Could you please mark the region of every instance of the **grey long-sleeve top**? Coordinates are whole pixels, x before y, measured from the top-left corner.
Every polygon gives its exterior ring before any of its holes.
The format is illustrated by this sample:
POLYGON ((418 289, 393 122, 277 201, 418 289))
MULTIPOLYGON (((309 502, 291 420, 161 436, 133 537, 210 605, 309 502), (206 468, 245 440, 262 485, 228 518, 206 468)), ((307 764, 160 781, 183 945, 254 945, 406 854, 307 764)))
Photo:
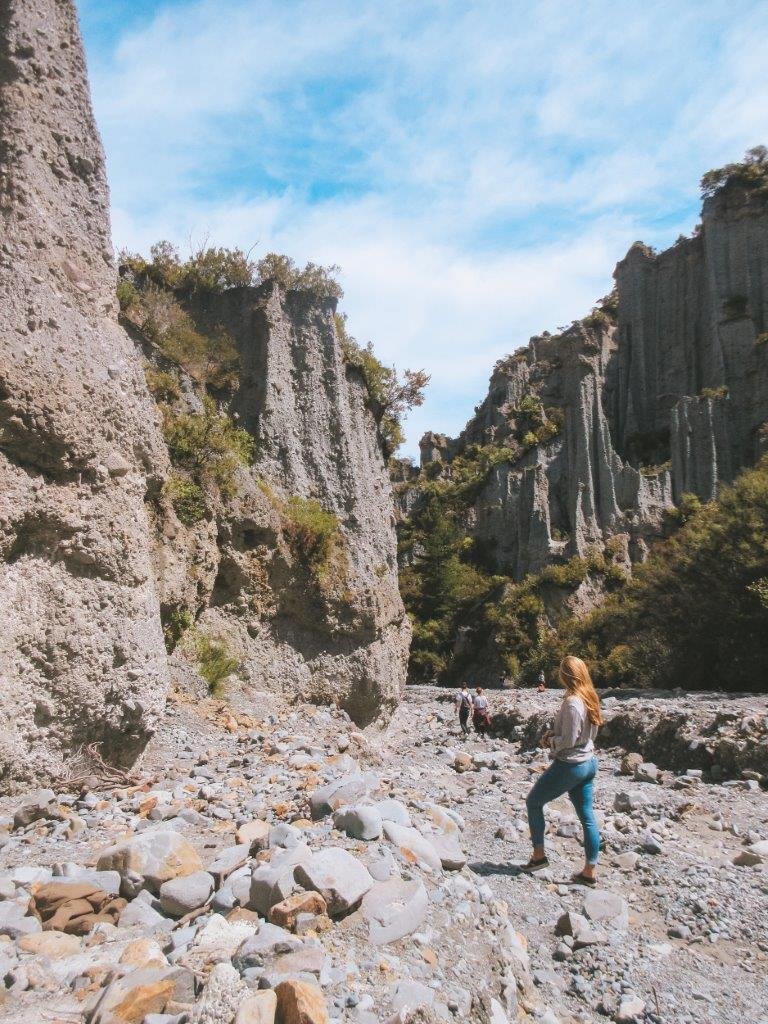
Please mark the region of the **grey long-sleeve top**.
POLYGON ((578 763, 588 760, 594 756, 594 742, 598 727, 590 722, 585 705, 580 696, 570 695, 564 698, 554 722, 553 734, 550 744, 550 758, 569 763, 578 763))

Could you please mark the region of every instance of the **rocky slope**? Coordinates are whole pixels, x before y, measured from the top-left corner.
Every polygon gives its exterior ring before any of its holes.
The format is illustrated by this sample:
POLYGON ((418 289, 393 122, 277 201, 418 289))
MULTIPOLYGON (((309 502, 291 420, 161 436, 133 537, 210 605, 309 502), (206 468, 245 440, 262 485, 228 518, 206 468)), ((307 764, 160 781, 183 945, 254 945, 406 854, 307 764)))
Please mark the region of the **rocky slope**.
MULTIPOLYGON (((278 686, 308 699, 341 703, 363 724, 394 707, 403 684, 410 631, 398 592, 392 501, 374 420, 359 373, 345 364, 331 304, 269 284, 189 301, 189 313, 204 327, 225 324, 238 345, 242 374, 230 396, 206 393, 180 371, 176 426, 205 451, 212 433, 239 443, 242 468, 228 467, 226 501, 210 504, 194 525, 177 517, 170 490, 191 484, 170 465, 167 411, 149 397, 144 372, 161 364, 128 322, 118 325, 104 158, 91 111, 86 71, 73 3, 68 0, 11 0, 0 13, 0 207, 3 241, 0 257, 0 590, 0 785, 60 776, 90 759, 130 765, 156 727, 170 677, 164 637, 172 649, 182 626, 192 625, 211 651, 253 683, 278 686), (310 549, 312 516, 334 526, 327 543, 335 557, 319 568, 310 549)), ((184 658, 178 647, 171 674, 186 679, 197 667, 193 645, 184 658)))
POLYGON ((21 777, 59 775, 69 753, 85 744, 98 743, 117 764, 129 764, 154 732, 168 682, 157 595, 150 562, 150 529, 144 499, 159 488, 168 462, 157 419, 132 342, 117 324, 104 157, 93 120, 78 29, 71 3, 11 0, 0 11, 0 295, 0 557, 0 785, 21 777))
POLYGON ((648 1024, 730 1024, 762 1020, 767 950, 762 911, 768 884, 768 812, 764 768, 746 768, 729 753, 766 747, 767 702, 754 698, 665 695, 656 702, 607 699, 608 718, 595 801, 604 836, 599 888, 588 892, 568 881, 580 858, 578 823, 565 797, 548 807, 550 869, 531 878, 518 870, 529 854, 523 798, 547 760, 530 743, 534 730, 556 711, 557 693, 493 695, 500 739, 461 738, 448 691, 413 688, 385 731, 365 738, 341 712, 287 704, 275 693, 262 692, 256 719, 232 690, 225 704, 174 690, 163 729, 132 776, 82 779, 59 789, 0 801, 0 978, 0 1020, 24 1024, 46 1019, 95 1022, 287 1024, 468 1021, 485 1024, 538 1020, 546 1024, 593 1024, 600 1019, 648 1024), (649 764, 641 726, 647 715, 679 740, 673 758, 649 764), (703 762, 700 745, 716 756, 703 762))

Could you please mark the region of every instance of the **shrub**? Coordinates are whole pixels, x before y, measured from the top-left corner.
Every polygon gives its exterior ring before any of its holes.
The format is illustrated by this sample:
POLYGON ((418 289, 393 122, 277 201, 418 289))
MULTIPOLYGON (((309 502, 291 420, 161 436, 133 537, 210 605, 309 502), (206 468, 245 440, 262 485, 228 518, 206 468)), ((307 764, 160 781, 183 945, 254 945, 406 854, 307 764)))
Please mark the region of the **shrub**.
POLYGON ((304 291, 321 298, 332 298, 337 300, 343 297, 343 290, 336 278, 340 268, 336 265, 325 267, 308 262, 302 271, 290 257, 275 253, 269 253, 255 265, 260 281, 275 280, 286 290, 304 291))
POLYGON ((139 294, 134 284, 129 280, 121 277, 118 280, 116 288, 116 294, 121 311, 125 312, 136 304, 139 300, 139 294))
POLYGON ((145 366, 145 375, 149 390, 156 401, 171 402, 178 398, 180 394, 180 384, 176 375, 170 372, 164 371, 151 366, 145 366))
POLYGON ((376 356, 370 341, 364 348, 347 332, 346 315, 337 313, 334 317, 337 335, 341 344, 343 356, 348 365, 357 367, 362 375, 373 412, 378 423, 386 458, 391 457, 404 440, 401 423, 404 415, 411 409, 424 403, 424 391, 431 378, 423 371, 405 370, 401 379, 395 367, 386 367, 376 356))
POLYGON ((323 508, 317 500, 292 496, 283 504, 283 533, 294 555, 305 560, 318 576, 323 576, 327 570, 334 550, 340 541, 340 525, 337 517, 323 508))
POLYGON ((191 291, 222 292, 229 289, 253 284, 257 267, 242 250, 208 246, 207 241, 193 251, 189 259, 182 262, 178 249, 171 243, 165 240, 156 243, 151 247, 149 260, 137 254, 122 252, 119 256, 121 272, 130 275, 141 291, 151 285, 169 290, 186 289, 191 291))
POLYGON ((204 492, 199 485, 188 479, 174 474, 170 476, 166 484, 166 491, 180 521, 187 526, 192 526, 206 517, 206 508, 204 492))
POLYGON ((200 674, 208 684, 209 692, 214 696, 220 696, 222 692, 222 684, 227 677, 238 672, 241 667, 241 661, 230 653, 223 639, 210 637, 206 634, 198 633, 194 639, 194 652, 200 674))
POLYGON ((568 635, 574 650, 589 648, 598 682, 699 689, 753 690, 766 688, 765 667, 768 662, 768 606, 765 597, 768 574, 768 458, 756 468, 745 472, 715 502, 699 507, 671 537, 657 545, 644 565, 638 567, 634 578, 586 618, 572 624, 568 635), (615 654, 616 647, 630 647, 631 657, 615 654))
POLYGON ((529 430, 522 438, 521 443, 523 448, 527 450, 536 446, 538 442, 537 435, 529 430))
POLYGON ((235 342, 223 328, 217 327, 209 334, 201 334, 195 327, 190 317, 181 307, 175 296, 169 291, 151 283, 141 294, 139 304, 134 307, 133 317, 143 332, 157 347, 164 356, 182 368, 198 383, 216 390, 232 390, 238 384, 239 355, 235 342))
POLYGON ((235 475, 238 465, 248 465, 252 460, 256 442, 247 431, 236 427, 231 418, 217 410, 216 403, 207 396, 203 401, 203 413, 188 413, 177 415, 166 409, 164 417, 164 433, 172 459, 205 476, 210 476, 216 484, 224 497, 231 497, 235 492, 235 475))
POLYGON ((701 179, 701 191, 704 198, 711 198, 730 187, 739 186, 749 191, 754 191, 760 194, 768 194, 768 149, 764 146, 757 146, 747 150, 742 163, 731 163, 719 168, 706 172, 701 179))
POLYGON ((728 387, 724 385, 713 388, 703 388, 699 393, 699 397, 707 399, 721 400, 727 398, 729 394, 728 387))
POLYGON ((185 632, 193 625, 194 619, 191 610, 178 606, 174 606, 169 609, 162 609, 161 616, 166 649, 169 654, 173 652, 185 632))
POLYGON ((768 344, 768 331, 765 331, 758 334, 755 341, 755 345, 763 345, 768 344))

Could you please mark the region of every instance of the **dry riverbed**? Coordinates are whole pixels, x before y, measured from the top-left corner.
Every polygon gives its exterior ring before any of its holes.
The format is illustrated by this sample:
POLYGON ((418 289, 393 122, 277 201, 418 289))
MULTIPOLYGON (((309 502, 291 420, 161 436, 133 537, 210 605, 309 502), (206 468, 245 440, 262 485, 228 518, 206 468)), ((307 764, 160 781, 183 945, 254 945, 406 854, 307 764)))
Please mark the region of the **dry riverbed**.
POLYGON ((528 857, 524 794, 546 763, 532 737, 556 708, 556 692, 491 694, 500 736, 462 739, 446 692, 413 689, 385 731, 359 733, 341 711, 287 705, 272 694, 231 694, 227 704, 175 692, 161 731, 130 779, 86 778, 49 792, 16 794, 0 803, 0 1020, 154 1024, 348 1021, 369 1024, 394 1020, 505 1022, 539 1020, 546 1024, 599 1020, 720 1024, 762 1022, 768 1002, 768 795, 763 787, 768 709, 764 698, 637 697, 608 700, 606 737, 618 746, 602 750, 596 802, 603 828, 604 849, 597 891, 569 884, 580 861, 580 829, 566 797, 549 806, 551 868, 531 878, 517 869, 528 857))

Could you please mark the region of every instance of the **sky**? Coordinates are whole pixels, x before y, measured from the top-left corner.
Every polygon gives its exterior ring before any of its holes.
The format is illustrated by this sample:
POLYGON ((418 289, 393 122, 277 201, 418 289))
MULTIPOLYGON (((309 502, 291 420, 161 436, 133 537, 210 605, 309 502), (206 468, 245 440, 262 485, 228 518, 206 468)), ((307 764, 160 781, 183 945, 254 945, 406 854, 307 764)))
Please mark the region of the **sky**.
POLYGON ((747 147, 768 142, 768 3, 761 0, 583 0, 166 0, 78 0, 97 117, 107 151, 115 246, 144 252, 159 238, 171 239, 184 253, 200 242, 245 248, 257 257, 278 250, 297 260, 339 265, 350 331, 390 365, 425 369, 432 376, 425 403, 408 417, 403 454, 418 455, 418 439, 427 428, 456 436, 484 396, 493 364, 545 329, 553 330, 583 315, 611 288, 613 267, 637 238, 662 249, 693 229, 699 214, 698 181, 705 170, 740 158, 747 147))

